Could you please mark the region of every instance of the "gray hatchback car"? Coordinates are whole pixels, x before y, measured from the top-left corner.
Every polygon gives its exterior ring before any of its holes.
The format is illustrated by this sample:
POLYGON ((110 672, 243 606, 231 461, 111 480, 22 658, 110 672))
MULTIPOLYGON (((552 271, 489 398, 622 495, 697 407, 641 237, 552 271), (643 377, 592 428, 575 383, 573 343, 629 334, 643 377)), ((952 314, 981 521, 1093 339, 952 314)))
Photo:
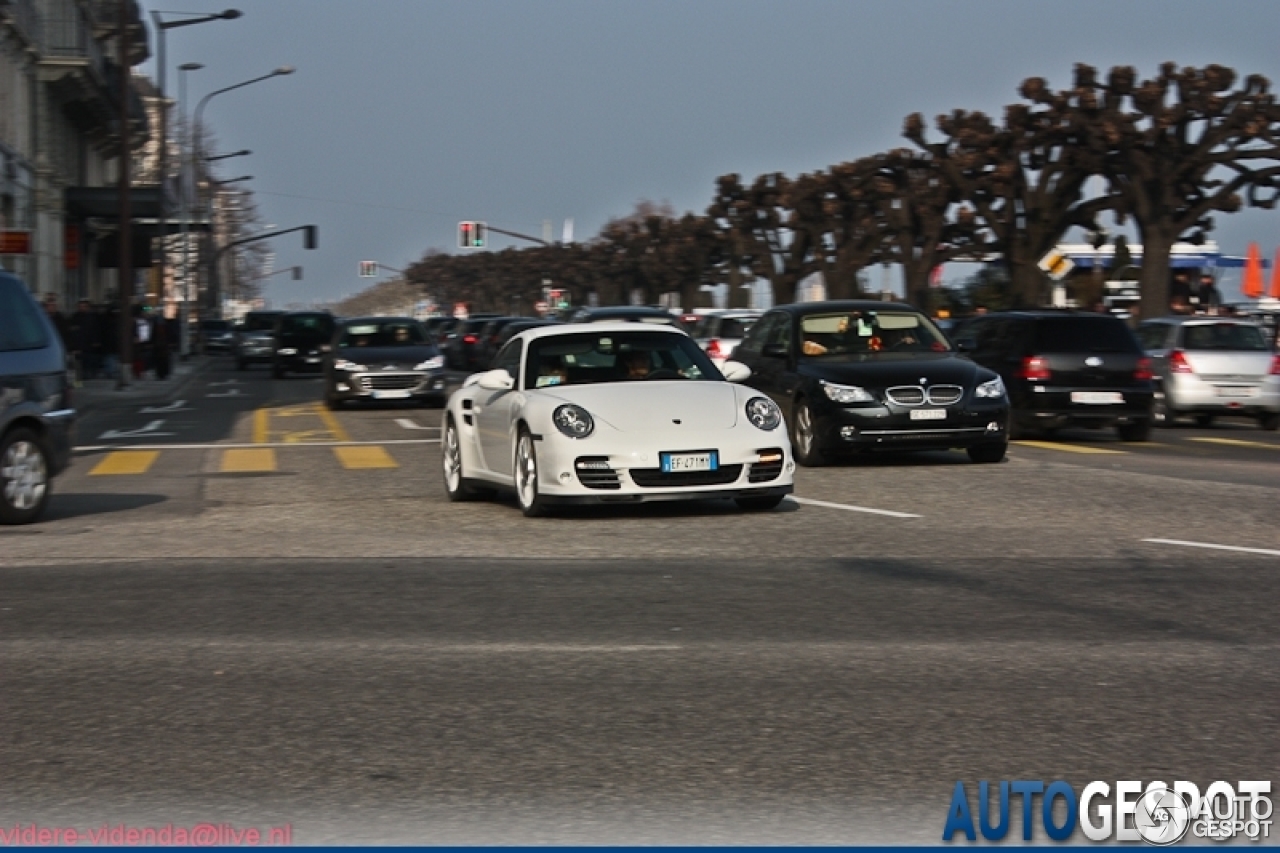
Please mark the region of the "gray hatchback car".
POLYGON ((64 347, 53 324, 32 297, 24 283, 12 274, 0 272, 0 524, 24 524, 37 520, 51 497, 51 479, 69 466, 76 411, 71 407, 69 378, 64 347))

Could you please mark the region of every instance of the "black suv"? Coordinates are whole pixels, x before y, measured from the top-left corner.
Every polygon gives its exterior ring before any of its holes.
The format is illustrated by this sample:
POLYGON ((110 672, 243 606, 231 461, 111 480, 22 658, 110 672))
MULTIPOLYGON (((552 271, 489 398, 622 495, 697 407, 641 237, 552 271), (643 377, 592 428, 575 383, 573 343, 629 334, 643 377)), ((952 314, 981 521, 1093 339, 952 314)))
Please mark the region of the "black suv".
POLYGON ((1002 376, 1011 401, 1011 431, 1013 438, 1030 430, 1050 432, 1069 425, 1099 428, 1114 426, 1123 441, 1146 441, 1150 431, 1154 390, 1151 365, 1133 333, 1121 319, 1110 315, 1049 309, 988 314, 965 321, 952 333, 958 348, 976 362, 1002 376))
POLYGON ((321 372, 337 326, 335 318, 329 312, 305 311, 284 313, 277 319, 274 331, 273 376, 281 379, 288 372, 321 372))
POLYGON ((46 507, 51 491, 51 478, 67 468, 70 462, 75 412, 70 403, 70 385, 64 348, 45 311, 35 302, 24 283, 11 274, 0 272, 0 524, 21 524, 35 521, 46 507))

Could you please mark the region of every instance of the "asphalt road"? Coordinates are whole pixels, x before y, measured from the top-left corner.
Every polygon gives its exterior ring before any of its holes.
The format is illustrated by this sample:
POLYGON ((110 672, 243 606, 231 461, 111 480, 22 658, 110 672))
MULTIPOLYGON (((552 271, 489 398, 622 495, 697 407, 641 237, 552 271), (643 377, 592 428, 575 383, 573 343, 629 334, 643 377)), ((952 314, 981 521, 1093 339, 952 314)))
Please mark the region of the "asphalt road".
POLYGON ((1095 779, 1275 780, 1280 728, 1275 601, 1280 600, 1280 439, 1245 422, 1158 431, 1149 446, 1082 431, 1015 446, 1004 465, 971 465, 960 452, 881 458, 800 473, 796 498, 769 514, 740 514, 728 502, 580 510, 550 519, 524 520, 511 501, 449 505, 440 486, 437 409, 321 410, 318 380, 216 368, 187 383, 182 404, 103 408, 80 423, 81 450, 41 525, 0 531, 0 714, 0 822, 82 826, 211 822, 263 828, 290 825, 294 843, 938 843, 955 781, 1066 778, 1078 787, 1095 779))

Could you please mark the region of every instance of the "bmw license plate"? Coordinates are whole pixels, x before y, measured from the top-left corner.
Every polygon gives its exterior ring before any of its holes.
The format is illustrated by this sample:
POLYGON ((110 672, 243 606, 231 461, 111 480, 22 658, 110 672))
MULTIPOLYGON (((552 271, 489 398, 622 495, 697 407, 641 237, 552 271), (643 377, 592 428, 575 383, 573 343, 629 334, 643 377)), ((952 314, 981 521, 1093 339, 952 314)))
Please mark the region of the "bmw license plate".
POLYGON ((910 419, 915 420, 945 420, 946 416, 946 409, 913 409, 910 413, 910 419))
POLYGON ((1258 389, 1254 387, 1238 386, 1217 386, 1217 396, 1224 397, 1251 397, 1257 395, 1258 389))
POLYGON ((1071 392, 1070 398, 1072 403, 1095 405, 1103 405, 1124 404, 1124 399, 1123 394, 1119 392, 1071 392))
POLYGON ((679 453, 660 453, 661 469, 663 473, 679 473, 693 471, 714 471, 718 469, 718 451, 705 451, 701 452, 679 453))

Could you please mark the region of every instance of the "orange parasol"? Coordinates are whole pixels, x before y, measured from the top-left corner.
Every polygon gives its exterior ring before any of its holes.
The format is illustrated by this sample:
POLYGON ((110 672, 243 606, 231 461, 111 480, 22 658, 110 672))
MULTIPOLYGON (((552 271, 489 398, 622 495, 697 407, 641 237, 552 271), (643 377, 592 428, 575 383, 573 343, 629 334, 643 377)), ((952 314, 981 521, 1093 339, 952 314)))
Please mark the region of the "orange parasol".
POLYGON ((1242 282, 1242 291, 1245 296, 1252 299, 1261 298, 1264 292, 1263 269, 1259 246, 1255 241, 1249 244, 1242 282))
POLYGON ((1271 295, 1273 298, 1280 299, 1280 249, 1277 249, 1275 260, 1273 267, 1273 273, 1271 295))

